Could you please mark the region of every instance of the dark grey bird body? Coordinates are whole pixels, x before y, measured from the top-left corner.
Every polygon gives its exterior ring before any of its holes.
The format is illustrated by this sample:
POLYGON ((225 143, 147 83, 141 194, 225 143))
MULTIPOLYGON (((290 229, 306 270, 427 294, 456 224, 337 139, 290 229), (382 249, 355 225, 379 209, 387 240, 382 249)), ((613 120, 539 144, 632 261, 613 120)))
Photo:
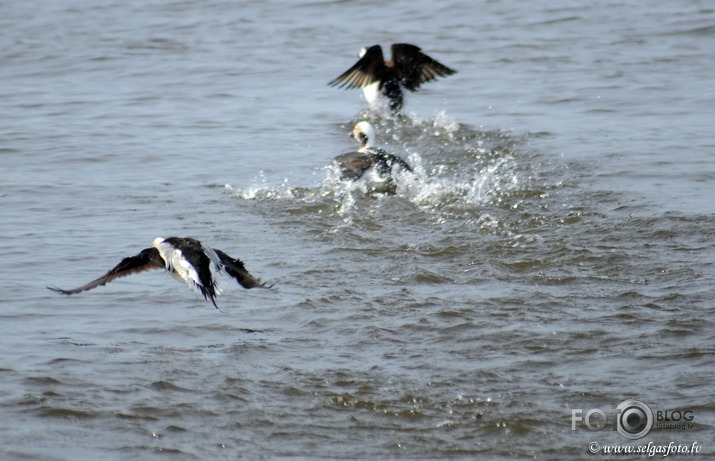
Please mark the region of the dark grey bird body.
POLYGON ((375 173, 372 175, 373 183, 371 189, 380 192, 394 191, 396 174, 402 171, 413 172, 409 164, 399 157, 388 153, 382 149, 373 146, 375 135, 374 127, 365 121, 357 123, 350 135, 360 142, 359 151, 342 154, 335 157, 334 161, 339 167, 341 179, 353 181, 359 180, 371 171, 375 173))
POLYGON ((389 178, 392 174, 394 166, 398 166, 407 171, 412 172, 412 168, 403 160, 399 157, 385 152, 384 150, 375 148, 368 148, 361 151, 342 154, 335 157, 335 161, 340 165, 341 171, 341 179, 352 180, 359 180, 369 169, 374 168, 379 176, 385 178, 389 178))

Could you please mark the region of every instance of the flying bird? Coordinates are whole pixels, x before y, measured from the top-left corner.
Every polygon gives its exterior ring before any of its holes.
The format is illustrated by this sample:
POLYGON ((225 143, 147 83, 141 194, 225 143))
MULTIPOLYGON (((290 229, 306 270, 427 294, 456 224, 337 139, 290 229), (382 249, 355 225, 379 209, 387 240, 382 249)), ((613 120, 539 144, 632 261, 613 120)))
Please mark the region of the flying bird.
POLYGON ((337 164, 341 173, 341 179, 354 181, 361 178, 370 172, 370 178, 373 183, 372 188, 377 191, 388 191, 394 189, 394 182, 396 174, 401 170, 411 172, 413 171, 409 164, 399 157, 388 153, 383 149, 374 147, 375 131, 371 124, 366 121, 362 121, 356 124, 351 134, 360 144, 358 151, 339 155, 333 159, 337 164))
POLYGON ((46 287, 51 290, 68 295, 75 294, 104 285, 118 278, 154 269, 165 269, 176 279, 187 284, 199 292, 218 309, 215 299, 221 292, 215 277, 223 272, 236 279, 239 284, 247 289, 258 287, 271 288, 249 273, 241 260, 233 258, 220 250, 211 248, 194 238, 188 237, 170 237, 168 238, 156 238, 151 247, 143 250, 134 256, 124 258, 117 265, 102 276, 93 281, 74 289, 67 290, 55 287, 46 287))
POLYGON ((396 43, 391 46, 392 60, 385 62, 381 47, 377 45, 362 49, 359 54, 359 60, 345 72, 329 83, 329 85, 347 88, 362 88, 366 99, 371 107, 378 110, 387 107, 393 112, 399 111, 402 107, 404 100, 402 87, 414 92, 424 83, 442 77, 454 74, 456 71, 442 64, 423 53, 420 48, 414 45, 402 43, 396 43))

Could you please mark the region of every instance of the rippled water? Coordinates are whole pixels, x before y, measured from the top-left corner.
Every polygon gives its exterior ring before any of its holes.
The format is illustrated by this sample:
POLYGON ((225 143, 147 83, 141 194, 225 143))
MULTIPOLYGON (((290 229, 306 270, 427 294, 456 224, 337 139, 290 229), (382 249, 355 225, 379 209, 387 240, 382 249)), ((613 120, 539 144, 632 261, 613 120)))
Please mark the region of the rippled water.
POLYGON ((715 207, 713 45, 715 11, 706 1, 575 4, 571 2, 393 2, 388 9, 378 2, 158 2, 11 2, 0 5, 0 159, 0 234, 3 240, 0 387, 2 459, 178 459, 347 458, 588 459, 587 447, 592 440, 603 444, 700 443, 711 457, 715 449, 715 333, 715 207), (44 286, 72 287, 89 281, 160 236, 193 235, 245 261, 252 273, 275 284, 275 289, 246 291, 231 285, 218 300, 220 311, 162 273, 144 273, 74 297, 60 297, 44 286), (360 46, 410 42, 459 72, 408 96, 404 117, 392 118, 367 111, 359 91, 339 91, 325 84, 352 64, 360 46), (417 173, 403 178, 394 196, 366 193, 362 184, 342 184, 329 167, 332 157, 356 148, 347 132, 364 117, 374 122, 381 147, 408 160, 417 173), (611 431, 571 430, 571 409, 613 408, 630 397, 657 409, 690 409, 695 427, 686 431, 657 429, 634 443, 611 431))

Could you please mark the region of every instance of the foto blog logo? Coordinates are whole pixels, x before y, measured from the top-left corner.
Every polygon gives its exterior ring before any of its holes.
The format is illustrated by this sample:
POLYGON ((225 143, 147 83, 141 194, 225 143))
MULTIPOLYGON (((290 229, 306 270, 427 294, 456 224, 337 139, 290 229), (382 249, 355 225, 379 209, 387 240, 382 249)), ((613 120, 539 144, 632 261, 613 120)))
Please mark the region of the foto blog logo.
MULTIPOLYGON (((656 422, 676 422, 680 421, 691 422, 694 418, 692 410, 674 410, 653 412, 648 405, 641 401, 633 399, 629 399, 624 401, 616 407, 615 412, 614 430, 627 439, 634 440, 644 437, 650 432, 656 422)), ((593 431, 600 431, 608 425, 608 416, 605 411, 595 408, 588 411, 584 414, 582 409, 573 409, 571 418, 572 430, 576 430, 576 424, 581 423, 593 431)), ((663 425, 658 428, 676 428, 675 425, 663 425)), ((692 425, 684 426, 679 429, 691 428, 692 425)))

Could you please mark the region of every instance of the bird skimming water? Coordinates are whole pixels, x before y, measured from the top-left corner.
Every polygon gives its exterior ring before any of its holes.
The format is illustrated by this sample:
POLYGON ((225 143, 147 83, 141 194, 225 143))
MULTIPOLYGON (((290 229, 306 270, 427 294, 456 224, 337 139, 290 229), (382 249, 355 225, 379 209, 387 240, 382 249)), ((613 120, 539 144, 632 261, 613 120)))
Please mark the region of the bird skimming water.
POLYGON ((249 273, 241 260, 233 258, 222 251, 208 247, 198 240, 190 237, 170 237, 165 239, 157 237, 153 242, 152 247, 143 250, 134 256, 124 258, 117 265, 102 276, 78 288, 67 290, 54 287, 47 287, 52 290, 67 295, 75 294, 104 285, 118 278, 154 269, 165 269, 176 279, 187 284, 198 291, 218 309, 215 299, 220 293, 217 283, 216 276, 221 273, 225 273, 237 280, 240 285, 247 289, 258 287, 270 288, 249 273))

